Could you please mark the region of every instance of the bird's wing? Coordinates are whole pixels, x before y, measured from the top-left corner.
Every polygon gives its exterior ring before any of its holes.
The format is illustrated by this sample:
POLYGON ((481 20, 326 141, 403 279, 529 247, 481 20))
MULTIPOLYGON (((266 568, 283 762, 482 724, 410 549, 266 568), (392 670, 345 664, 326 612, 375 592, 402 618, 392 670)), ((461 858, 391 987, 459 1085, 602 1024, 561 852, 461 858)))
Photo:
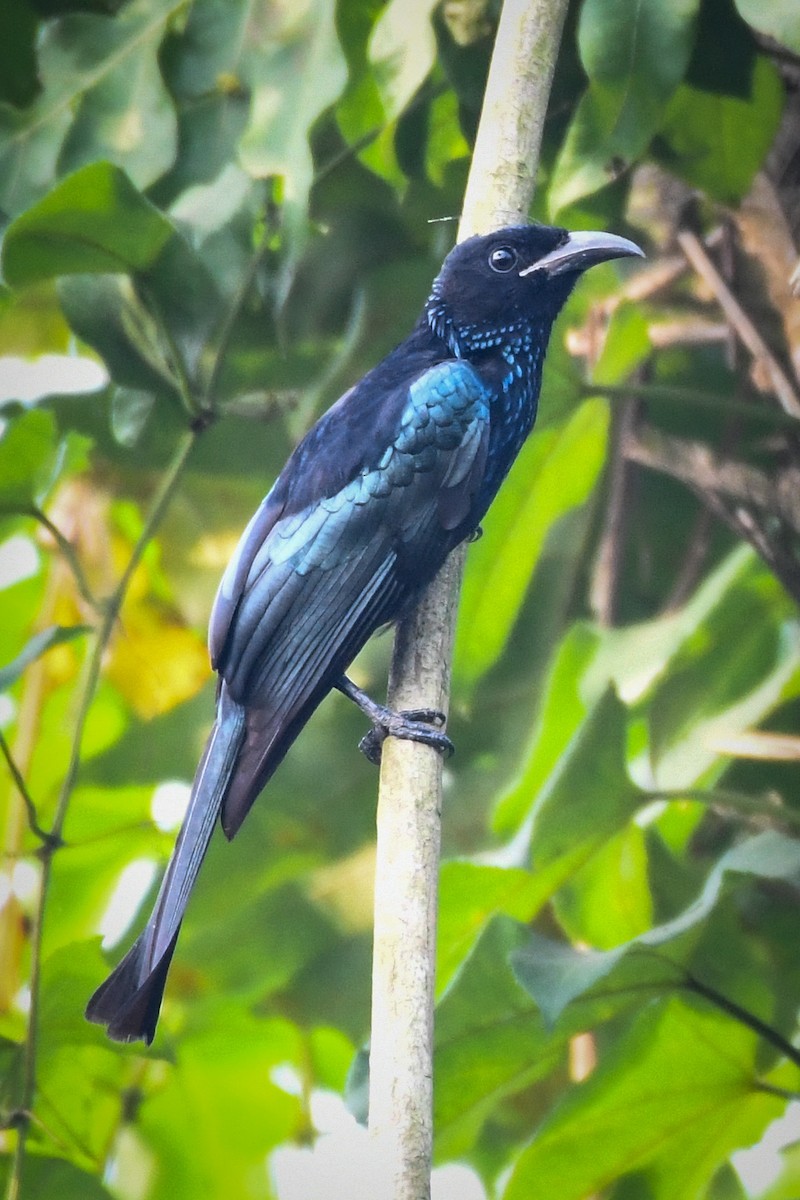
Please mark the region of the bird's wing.
MULTIPOLYGON (((296 512, 280 501, 292 488, 282 476, 250 524, 221 585, 210 625, 211 656, 232 698, 247 709, 247 730, 237 766, 223 805, 222 822, 228 837, 235 833, 256 796, 311 713, 378 626, 397 617, 402 608, 433 575, 450 549, 470 531, 469 515, 483 476, 488 443, 489 405, 487 389, 472 367, 457 359, 434 365, 404 388, 393 437, 352 478, 332 494, 321 493, 296 512)), ((322 480, 319 458, 325 443, 317 445, 315 469, 322 480)), ((342 420, 353 422, 353 410, 341 408, 342 420)))

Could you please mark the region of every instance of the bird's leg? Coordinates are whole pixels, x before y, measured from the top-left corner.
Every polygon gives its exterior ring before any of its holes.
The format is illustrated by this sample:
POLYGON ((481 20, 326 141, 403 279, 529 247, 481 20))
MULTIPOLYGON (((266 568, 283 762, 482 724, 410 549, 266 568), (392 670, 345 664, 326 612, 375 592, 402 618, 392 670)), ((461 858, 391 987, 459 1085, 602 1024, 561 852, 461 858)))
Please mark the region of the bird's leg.
POLYGON ((440 751, 448 757, 454 752, 453 742, 437 727, 445 725, 446 717, 442 710, 425 708, 398 712, 375 701, 343 674, 334 686, 357 705, 371 721, 372 728, 360 741, 359 748, 369 761, 376 765, 380 764, 383 741, 389 736, 420 742, 440 751))

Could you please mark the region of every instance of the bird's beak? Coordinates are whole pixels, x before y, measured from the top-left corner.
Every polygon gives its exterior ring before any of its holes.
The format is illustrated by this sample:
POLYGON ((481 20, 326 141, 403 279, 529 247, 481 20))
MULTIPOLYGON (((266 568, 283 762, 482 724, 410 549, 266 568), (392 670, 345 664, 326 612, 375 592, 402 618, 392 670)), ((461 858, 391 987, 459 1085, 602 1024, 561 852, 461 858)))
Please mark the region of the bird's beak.
POLYGON ((600 262, 626 256, 637 256, 644 257, 644 253, 639 246, 629 240, 609 233, 608 232, 572 232, 563 244, 519 272, 521 277, 540 270, 545 272, 552 278, 569 272, 580 272, 600 262))

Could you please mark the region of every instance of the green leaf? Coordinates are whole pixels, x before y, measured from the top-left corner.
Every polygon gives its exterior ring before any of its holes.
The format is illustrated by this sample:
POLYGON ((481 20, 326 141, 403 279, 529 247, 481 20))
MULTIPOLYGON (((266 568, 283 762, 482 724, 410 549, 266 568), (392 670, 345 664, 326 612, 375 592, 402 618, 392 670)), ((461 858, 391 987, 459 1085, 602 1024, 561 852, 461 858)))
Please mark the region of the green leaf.
POLYGON ((134 446, 139 439, 155 404, 155 397, 153 393, 145 390, 124 387, 114 388, 111 401, 111 426, 114 437, 122 446, 134 446))
MULTIPOLYGON (((46 1154, 63 1155, 66 1147, 77 1167, 96 1171, 98 1164, 104 1161, 110 1144, 119 1128, 122 1092, 131 1077, 126 1066, 131 1053, 121 1053, 102 1040, 102 1032, 92 1038, 94 1044, 63 1044, 38 1057, 37 1092, 33 1124, 36 1130, 35 1144, 46 1154)), ((76 1013, 73 1020, 81 1020, 81 1013, 76 1013)), ((42 1197, 59 1193, 43 1192, 42 1197)))
POLYGON ((0 691, 6 690, 18 679, 31 663, 35 661, 53 647, 73 640, 92 630, 89 626, 82 625, 70 627, 53 626, 32 637, 16 658, 0 669, 0 691))
POLYGON ((615 833, 624 826, 642 802, 642 793, 631 781, 626 769, 626 709, 610 688, 595 705, 572 740, 539 794, 532 812, 531 852, 537 869, 553 865, 565 879, 585 862, 615 833))
MULTIPOLYGON (((152 788, 128 786, 110 789, 81 788, 75 793, 63 834, 70 849, 58 858, 52 877, 51 906, 44 938, 44 953, 57 964, 61 954, 75 947, 75 994, 84 989, 84 999, 72 1015, 77 1019, 82 1014, 85 1001, 107 972, 108 967, 99 950, 96 935, 125 868, 137 859, 166 860, 175 838, 158 830, 151 819, 152 788)), ((51 1015, 55 1021, 58 1002, 58 977, 55 969, 50 976, 53 983, 53 1008, 51 1015)), ((72 1018, 66 1007, 61 1015, 64 1022, 72 1018)), ((80 1041, 78 1029, 73 1029, 71 1036, 80 1041)), ((120 957, 115 947, 108 958, 120 957)), ((102 1039, 88 1039, 102 1045, 102 1039)))
MULTIPOLYGON (((22 1174, 22 1194, 28 1200, 49 1200, 57 1195, 60 1200, 111 1200, 111 1193, 104 1187, 95 1174, 84 1170, 63 1158, 30 1154, 26 1157, 22 1174)), ((5 1185, 7 1171, 0 1168, 0 1180, 5 1185)))
POLYGON ((549 184, 547 201, 550 218, 556 220, 560 212, 582 198, 598 191, 616 178, 620 167, 607 143, 602 106, 594 91, 590 87, 579 100, 557 158, 549 184))
POLYGON ((97 1046, 106 1046, 105 1036, 100 1028, 85 1021, 84 1012, 88 999, 106 972, 107 966, 100 949, 100 938, 96 937, 88 941, 70 943, 47 955, 42 964, 40 999, 40 1053, 44 1056, 54 1054, 63 1047, 87 1044, 97 1046))
POLYGON ((648 322, 638 305, 622 302, 614 311, 605 338, 602 351, 591 372, 591 382, 604 386, 614 386, 625 382, 634 370, 647 359, 652 350, 648 322))
POLYGON ((689 601, 679 610, 649 621, 603 631, 592 662, 588 663, 582 687, 586 694, 596 696, 611 681, 625 701, 632 702, 652 693, 659 681, 667 677, 675 660, 720 607, 728 605, 738 606, 738 590, 761 571, 750 547, 740 546, 730 553, 703 582, 689 601))
POLYGON ((519 775, 497 801, 493 823, 497 832, 507 834, 517 830, 530 809, 532 798, 538 794, 586 716, 589 704, 582 682, 587 668, 595 655, 600 641, 600 634, 587 624, 577 623, 568 631, 557 650, 544 687, 541 705, 531 740, 525 751, 519 775))
POLYGON ((285 201, 290 214, 290 224, 297 228, 313 178, 313 162, 308 139, 311 126, 338 97, 347 80, 346 64, 336 35, 334 7, 325 0, 303 0, 302 4, 285 3, 277 6, 267 0, 260 0, 250 18, 254 32, 263 21, 270 32, 269 38, 256 38, 242 62, 241 71, 251 90, 251 105, 248 123, 240 141, 240 157, 242 164, 249 173, 262 179, 275 174, 284 178, 285 201))
POLYGON ((24 1057, 24 1043, 0 1036, 0 1113, 3 1117, 17 1105, 21 1086, 24 1057))
POLYGON ((146 187, 162 174, 173 160, 176 147, 175 112, 160 75, 157 52, 171 18, 184 6, 184 0, 132 0, 114 17, 75 12, 46 24, 38 47, 39 73, 44 88, 34 103, 23 110, 0 104, 0 208, 13 215, 30 205, 52 186, 57 173, 103 158, 125 168, 138 186, 146 187))
POLYGON ((784 92, 779 73, 769 60, 762 56, 756 60, 750 98, 744 99, 699 90, 687 85, 681 86, 670 103, 666 113, 657 149, 660 162, 693 185, 703 188, 713 198, 726 203, 735 203, 746 193, 775 136, 783 108, 784 92))
POLYGON ((731 588, 682 646, 652 698, 648 710, 650 734, 648 775, 663 789, 687 788, 707 777, 705 773, 718 769, 725 741, 760 723, 786 696, 797 694, 800 651, 795 611, 782 589, 756 559, 735 589, 731 588), (738 652, 730 654, 730 647, 735 644, 738 652))
POLYGON ((585 1083, 571 1090, 540 1126, 533 1141, 517 1161, 502 1200, 527 1200, 532 1195, 557 1195, 560 1200, 578 1200, 605 1187, 622 1176, 647 1167, 659 1194, 686 1197, 699 1197, 717 1169, 735 1147, 755 1141, 769 1122, 781 1113, 784 1102, 757 1089, 754 1063, 756 1038, 752 1031, 714 1013, 691 1011, 675 1000, 646 1010, 585 1083))
POLYGON ((438 1155, 459 1158, 467 1151, 501 1099, 551 1072, 566 1044, 566 1035, 548 1030, 508 966, 509 954, 524 941, 524 930, 509 919, 496 918, 487 926, 470 958, 437 1007, 435 1046, 436 1087, 434 1097, 438 1155))
POLYGON ((17 218, 9 227, 3 244, 2 265, 6 279, 13 287, 63 275, 89 273, 121 273, 143 270, 152 265, 174 231, 169 222, 137 190, 123 171, 109 163, 94 163, 67 177, 45 198, 17 218))
POLYGON ((735 0, 736 7, 745 21, 755 29, 773 39, 796 54, 800 54, 800 12, 794 0, 771 0, 766 4, 759 0, 735 0))
POLYGON ((428 133, 426 149, 426 167, 428 176, 438 186, 443 186, 448 172, 454 160, 469 158, 470 148, 463 134, 459 120, 458 100, 454 92, 448 91, 435 98, 430 105, 428 121, 428 133))
MULTIPOLYGON (((299 1030, 287 1020, 258 1020, 228 1009, 224 1022, 201 1033, 182 1036, 175 1064, 162 1085, 154 1089, 141 1106, 137 1129, 148 1151, 159 1162, 157 1195, 185 1200, 203 1195, 228 1197, 232 1200, 266 1199, 270 1194, 265 1162, 269 1150, 280 1142, 299 1136, 306 1120, 298 1096, 288 1094, 273 1080, 274 1069, 287 1063, 300 1065, 304 1049, 299 1030)), ((130 1165, 132 1177, 119 1182, 128 1193, 142 1167, 134 1160, 130 1165)))
POLYGON ((31 102, 37 93, 35 46, 37 28, 37 15, 29 0, 0 0, 0 24, 3 30, 3 36, 0 40, 0 100, 21 107, 31 102))
POLYGON ((682 79, 690 58, 699 0, 586 0, 581 9, 578 40, 582 60, 601 111, 608 152, 618 154, 629 160, 634 159, 645 149, 658 126, 666 103, 682 79))
POLYGON ((103 359, 114 382, 121 386, 154 394, 161 400, 168 396, 174 400, 173 404, 159 404, 159 417, 164 433, 174 422, 178 412, 171 367, 164 359, 164 347, 158 328, 129 279, 125 276, 78 274, 59 279, 58 290, 64 312, 74 333, 94 349, 103 359))
POLYGON ((70 345, 70 331, 58 305, 56 290, 51 282, 16 292, 0 284, 0 354, 30 357, 51 353, 67 353, 70 345))
POLYGON ((603 949, 615 946, 644 932, 651 927, 653 918, 653 901, 650 893, 645 832, 636 823, 630 823, 608 840, 586 864, 559 890, 553 901, 556 917, 571 939, 603 949))
POLYGON ((387 122, 395 120, 404 110, 432 69, 436 55, 436 44, 431 18, 437 0, 390 0, 374 25, 369 44, 369 58, 373 67, 387 122))
POLYGON ((681 968, 700 934, 700 927, 717 904, 729 875, 743 874, 771 880, 795 881, 800 873, 800 842, 773 832, 765 832, 737 845, 720 858, 709 875, 699 896, 677 916, 610 950, 579 950, 565 943, 558 943, 531 931, 526 945, 511 957, 517 977, 549 1021, 556 1021, 570 1002, 589 993, 603 980, 605 995, 630 989, 654 988, 682 979, 681 968), (655 949, 664 950, 656 956, 650 953, 655 949))
POLYGON ((460 861, 449 861, 442 864, 440 876, 440 892, 437 928, 437 954, 436 985, 438 995, 445 991, 490 919, 499 913, 522 922, 529 921, 543 904, 541 885, 537 877, 529 871, 519 868, 505 868, 460 861))
POLYGON ((604 401, 595 399, 584 402, 562 428, 536 432, 526 443, 484 522, 484 536, 471 548, 460 608, 455 654, 455 676, 472 685, 500 656, 512 629, 546 539, 560 517, 587 500, 605 459, 609 409, 604 401))
POLYGON ((577 105, 553 170, 548 196, 548 208, 552 218, 577 201, 602 189, 642 155, 662 123, 666 106, 684 76, 691 54, 699 0, 681 0, 666 4, 659 0, 588 0, 582 7, 578 34, 580 51, 591 84, 577 105))
POLYGON ((7 425, 0 439, 0 504, 6 510, 17 510, 36 501, 51 485, 55 468, 57 444, 55 419, 51 413, 37 408, 23 413, 7 425))

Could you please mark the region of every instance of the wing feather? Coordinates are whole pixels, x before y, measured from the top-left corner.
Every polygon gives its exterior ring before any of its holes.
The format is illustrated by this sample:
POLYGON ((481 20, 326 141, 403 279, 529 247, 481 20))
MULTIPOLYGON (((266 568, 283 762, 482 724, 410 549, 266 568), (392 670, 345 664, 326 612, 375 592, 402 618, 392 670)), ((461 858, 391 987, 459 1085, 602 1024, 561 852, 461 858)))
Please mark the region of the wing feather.
MULTIPOLYGON (((292 485, 281 477, 246 530, 240 548, 223 579, 212 623, 211 645, 216 664, 232 698, 248 709, 247 732, 235 775, 223 805, 223 826, 230 837, 237 830, 252 802, 309 716, 377 627, 393 619, 430 578, 452 547, 470 531, 469 523, 484 468, 489 435, 489 406, 486 388, 471 365, 453 359, 430 368, 405 388, 406 401, 392 439, 373 467, 363 467, 333 493, 318 495, 297 512, 281 506, 281 496, 292 493, 292 485)), ((357 402, 357 388, 347 403, 357 402)))

